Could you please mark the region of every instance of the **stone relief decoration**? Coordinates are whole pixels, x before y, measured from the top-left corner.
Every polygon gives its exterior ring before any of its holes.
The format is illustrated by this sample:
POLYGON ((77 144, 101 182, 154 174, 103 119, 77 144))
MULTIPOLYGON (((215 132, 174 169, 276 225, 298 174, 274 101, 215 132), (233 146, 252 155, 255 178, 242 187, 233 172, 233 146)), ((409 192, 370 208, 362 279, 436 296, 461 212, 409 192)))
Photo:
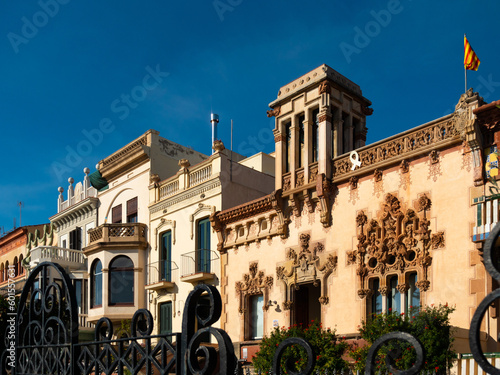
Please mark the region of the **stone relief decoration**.
POLYGON ((403 160, 400 164, 400 179, 399 188, 404 189, 404 190, 408 189, 411 183, 411 179, 409 171, 409 163, 407 160, 403 160))
POLYGON ((461 138, 468 146, 472 152, 472 162, 474 169, 474 180, 475 186, 480 186, 483 182, 483 162, 481 152, 480 150, 482 146, 481 133, 479 127, 479 121, 476 121, 476 117, 473 112, 474 105, 478 107, 484 104, 483 98, 479 96, 479 94, 471 89, 468 89, 466 93, 462 94, 455 108, 455 111, 453 115, 453 121, 457 130, 459 133, 461 138))
POLYGON ((291 176, 289 175, 285 175, 287 176, 283 176, 283 191, 287 191, 291 189, 291 176))
MULTIPOLYGON (((445 247, 444 232, 432 234, 429 228, 430 222, 427 217, 432 204, 426 194, 422 194, 418 199, 415 205, 415 209, 404 209, 397 197, 391 194, 387 194, 380 213, 377 218, 369 220, 367 216, 363 211, 359 212, 356 218, 358 248, 347 252, 346 256, 348 265, 355 264, 359 282, 358 295, 363 299, 371 294, 368 284, 370 276, 378 276, 381 281, 381 295, 386 287, 384 276, 389 273, 403 275, 408 271, 416 271, 418 280, 417 287, 422 291, 428 290, 430 283, 428 279, 428 270, 432 262, 430 250, 445 247)), ((401 290, 406 290, 407 284, 401 284, 401 290)))
POLYGON ((293 305, 293 290, 300 290, 300 284, 312 282, 316 286, 320 286, 321 290, 319 302, 324 305, 328 304, 329 300, 328 293, 328 285, 327 280, 330 275, 336 270, 338 258, 335 252, 325 252, 325 248, 323 240, 311 243, 309 234, 303 233, 299 235, 299 246, 286 249, 286 260, 278 264, 276 270, 277 280, 280 280, 285 290, 285 295, 283 305, 285 310, 289 310, 293 305))
POLYGON ((165 226, 170 226, 172 229, 172 244, 175 245, 176 241, 176 221, 163 218, 160 221, 160 223, 155 230, 155 234, 156 240, 155 250, 159 249, 158 248, 158 232, 159 234, 161 228, 165 226))
POLYGON ((264 271, 258 271, 258 262, 250 263, 249 269, 249 273, 243 275, 243 280, 236 282, 235 286, 237 295, 239 299, 239 313, 243 314, 248 311, 248 296, 259 294, 263 295, 264 304, 263 308, 266 312, 269 307, 269 291, 273 284, 274 280, 272 276, 265 276, 264 271))
POLYGON ((278 106, 276 108, 269 110, 267 110, 267 117, 276 117, 280 115, 281 108, 282 107, 278 106))
POLYGON ((212 149, 216 152, 214 153, 218 153, 224 150, 225 148, 225 146, 221 140, 217 140, 217 139, 213 141, 212 149))
POLYGON ((429 170, 428 179, 432 179, 435 183, 437 180, 438 176, 442 175, 440 157, 438 151, 434 150, 429 153, 429 170))
POLYGON ((326 175, 322 173, 317 176, 316 185, 316 191, 320 206, 320 221, 325 228, 329 226, 331 217, 330 206, 330 196, 334 194, 337 188, 324 176, 326 175))
POLYGON ((354 205, 356 202, 359 198, 358 186, 358 182, 359 180, 357 176, 352 176, 349 180, 349 185, 350 189, 349 196, 350 194, 349 201, 350 203, 351 201, 354 205))
POLYGON ((180 170, 183 171, 189 168, 190 164, 189 160, 187 159, 180 159, 178 163, 179 167, 180 165, 180 170))
POLYGON ((461 169, 464 170, 464 169, 468 172, 470 172, 472 167, 472 153, 466 142, 464 141, 462 145, 463 147, 462 156, 463 154, 462 160, 462 164, 461 169))
POLYGON ((296 184, 295 182, 296 187, 299 187, 304 185, 304 171, 302 170, 300 170, 296 172, 296 184))
POLYGON ((211 205, 207 205, 200 203, 199 202, 198 207, 194 212, 194 213, 189 216, 189 219, 191 223, 191 231, 190 238, 193 239, 194 235, 194 219, 200 212, 207 211, 210 213, 212 213, 212 207, 211 205))
POLYGON ((318 165, 316 164, 310 166, 309 175, 309 183, 315 182, 317 180, 318 170, 318 165))
POLYGON ((154 184, 155 186, 160 182, 160 178, 158 174, 151 174, 150 179, 150 184, 154 184))
POLYGON ((378 199, 380 196, 380 194, 384 192, 382 179, 383 177, 383 173, 380 169, 376 169, 374 172, 373 176, 374 182, 374 194, 378 199))

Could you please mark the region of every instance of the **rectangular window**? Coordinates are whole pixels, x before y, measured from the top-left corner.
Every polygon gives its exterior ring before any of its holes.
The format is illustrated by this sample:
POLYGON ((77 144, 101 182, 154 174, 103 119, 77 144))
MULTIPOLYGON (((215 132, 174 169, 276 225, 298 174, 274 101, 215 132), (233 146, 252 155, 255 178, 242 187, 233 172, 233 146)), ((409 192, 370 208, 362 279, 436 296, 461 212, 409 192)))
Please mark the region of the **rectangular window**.
POLYGON ((478 227, 482 225, 482 203, 478 203, 476 207, 477 207, 477 225, 478 227))
POLYGON ((374 314, 378 314, 382 313, 382 296, 380 292, 380 283, 379 279, 374 279, 372 280, 371 281, 371 289, 373 293, 371 299, 371 313, 374 314))
POLYGON ((250 313, 249 327, 250 339, 261 339, 263 336, 263 320, 264 316, 263 311, 264 300, 263 299, 263 295, 255 295, 249 297, 250 313))
POLYGON ((208 217, 198 221, 197 230, 198 235, 197 264, 197 272, 204 272, 209 273, 210 271, 210 221, 208 217))
POLYGON ((399 290, 397 289, 398 281, 398 276, 394 276, 389 279, 389 286, 390 288, 389 293, 387 297, 387 305, 388 311, 397 312, 401 312, 401 298, 399 290))
POLYGON ((136 197, 132 199, 127 201, 127 223, 134 223, 138 222, 138 198, 136 197))
POLYGON ((69 233, 69 237, 70 243, 69 242, 70 247, 68 248, 75 250, 81 250, 82 248, 82 228, 78 227, 77 228, 69 233))
MULTIPOLYGON (((420 305, 420 292, 418 288, 416 287, 417 279, 417 273, 413 273, 409 275, 409 287, 406 293, 407 309, 406 308, 407 314, 411 312, 412 307, 417 309, 420 305)), ((416 309, 415 309, 415 313, 416 313, 416 309)))
POLYGON ((160 276, 162 281, 171 282, 171 254, 172 240, 171 231, 167 231, 161 235, 161 251, 160 255, 161 259, 160 270, 160 276))
POLYGON ((319 123, 318 121, 319 109, 316 109, 312 111, 312 162, 317 162, 319 157, 319 123))
POLYGON ((78 309, 78 313, 81 314, 83 310, 82 307, 82 280, 74 280, 74 287, 76 298, 78 309))
POLYGON ((171 334, 172 332, 172 302, 168 302, 160 304, 160 334, 171 334))
POLYGON ((297 120, 298 122, 299 132, 298 153, 298 166, 299 168, 303 167, 305 157, 305 139, 304 122, 305 118, 304 115, 300 115, 297 120))
POLYGON ((291 168, 291 139, 291 122, 289 122, 284 125, 285 131, 286 142, 285 147, 285 172, 290 172, 291 168))
POLYGON ((121 204, 117 206, 112 208, 112 223, 121 223, 122 221, 122 206, 121 204))

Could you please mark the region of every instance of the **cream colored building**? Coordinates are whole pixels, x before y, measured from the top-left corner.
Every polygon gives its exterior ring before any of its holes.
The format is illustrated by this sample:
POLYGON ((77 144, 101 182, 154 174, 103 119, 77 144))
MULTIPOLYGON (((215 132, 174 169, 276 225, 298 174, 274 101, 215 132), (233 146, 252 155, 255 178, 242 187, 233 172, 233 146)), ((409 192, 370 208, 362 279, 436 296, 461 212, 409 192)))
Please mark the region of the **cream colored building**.
POLYGON ((186 159, 179 161, 180 168, 175 175, 163 180, 158 179, 150 187, 150 204, 149 209, 151 220, 150 228, 151 248, 147 273, 147 285, 149 308, 156 322, 155 326, 157 334, 162 333, 181 332, 184 304, 189 293, 198 283, 206 283, 220 287, 221 283, 220 268, 220 259, 216 232, 211 227, 210 216, 213 212, 247 202, 270 193, 274 187, 274 158, 262 153, 246 158, 225 149, 221 141, 214 143, 215 153, 204 161, 193 165, 186 159))
POLYGON ((146 284, 146 267, 148 263, 149 245, 149 192, 148 187, 156 178, 164 179, 176 173, 178 168, 178 160, 186 159, 194 164, 206 159, 204 155, 160 137, 158 131, 150 130, 98 163, 98 176, 94 176, 93 186, 99 189, 97 196, 99 200, 98 221, 96 228, 88 230, 89 239, 84 251, 88 259, 89 285, 88 302, 89 306, 88 321, 95 322, 104 316, 116 322, 127 319, 131 319, 136 310, 147 307, 147 295, 144 288, 146 284))
MULTIPOLYGON (((489 199, 484 177, 484 161, 497 141, 496 132, 500 117, 495 106, 485 106, 481 98, 470 90, 461 97, 453 113, 370 145, 366 145, 366 118, 372 111, 358 86, 328 66, 322 65, 281 88, 267 115, 275 116, 276 166, 275 192, 263 198, 212 214, 213 228, 218 231, 221 262, 221 288, 224 302, 222 326, 241 349, 239 357, 252 359, 262 336, 270 333, 273 327, 304 323, 317 318, 326 327, 335 328, 340 335, 354 337, 361 322, 374 312, 396 311, 407 314, 411 306, 447 303, 457 307, 450 319, 456 335, 455 347, 460 352, 468 352, 468 328, 475 308, 492 288, 491 277, 486 274, 480 256, 485 235, 498 220, 498 201, 489 199)), ((498 351, 498 307, 494 305, 482 326, 482 339, 486 351, 498 351)))

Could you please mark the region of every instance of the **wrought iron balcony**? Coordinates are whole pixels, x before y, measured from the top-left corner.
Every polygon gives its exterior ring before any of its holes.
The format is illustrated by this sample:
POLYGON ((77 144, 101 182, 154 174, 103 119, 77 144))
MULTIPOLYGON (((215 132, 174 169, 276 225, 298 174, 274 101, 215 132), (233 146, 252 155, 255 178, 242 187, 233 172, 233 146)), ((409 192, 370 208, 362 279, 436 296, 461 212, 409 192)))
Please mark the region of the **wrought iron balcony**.
POLYGON ((214 279, 214 275, 219 272, 219 257, 217 252, 207 249, 197 249, 199 250, 187 253, 181 255, 182 262, 181 277, 181 281, 191 282, 214 279))
POLYGON ((175 262, 167 261, 166 260, 148 264, 147 269, 147 280, 146 290, 155 290, 172 288, 175 286, 175 282, 178 278, 178 274, 179 268, 175 262))
POLYGON ((114 224, 103 224, 96 228, 89 230, 89 245, 84 250, 86 253, 102 247, 112 249, 115 247, 119 249, 130 248, 146 248, 148 244, 146 232, 147 228, 146 224, 138 223, 118 223, 114 224))

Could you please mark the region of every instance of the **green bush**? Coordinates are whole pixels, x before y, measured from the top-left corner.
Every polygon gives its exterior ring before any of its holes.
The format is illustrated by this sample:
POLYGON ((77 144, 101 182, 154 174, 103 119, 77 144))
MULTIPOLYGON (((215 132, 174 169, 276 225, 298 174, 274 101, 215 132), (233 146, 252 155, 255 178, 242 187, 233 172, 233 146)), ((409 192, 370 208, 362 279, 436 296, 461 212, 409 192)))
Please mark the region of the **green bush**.
MULTIPOLYGON (((357 346, 353 347, 350 352, 351 357, 355 362, 355 369, 364 372, 366 359, 370 345, 377 339, 388 332, 400 331, 410 333, 422 343, 425 353, 425 359, 423 371, 430 371, 440 373, 446 373, 447 369, 451 368, 455 353, 451 348, 453 340, 449 318, 450 314, 456 309, 445 305, 425 307, 421 309, 412 308, 409 315, 390 311, 386 314, 373 315, 369 321, 363 322, 359 329, 361 336, 370 344, 361 347, 357 346)), ((396 360, 396 368, 401 369, 409 369, 416 361, 416 352, 408 342, 400 341, 387 344, 380 350, 376 359, 377 368, 383 371, 387 370, 385 359, 387 353, 391 350, 399 348, 402 353, 396 360)))
MULTIPOLYGON (((263 373, 268 373, 272 366, 273 358, 277 348, 282 341, 290 337, 299 337, 303 338, 309 342, 313 348, 316 355, 316 364, 314 370, 330 370, 328 371, 348 369, 348 362, 341 358, 347 351, 349 346, 345 340, 337 337, 334 330, 322 328, 321 324, 316 321, 313 321, 306 327, 295 325, 291 327, 275 328, 269 337, 264 337, 261 343, 259 352, 257 352, 252 361, 255 369, 259 370, 263 373)), ((281 367, 284 374, 286 361, 291 360, 294 364, 294 370, 297 371, 305 366, 307 359, 304 349, 296 345, 286 349, 282 358, 281 367)))

